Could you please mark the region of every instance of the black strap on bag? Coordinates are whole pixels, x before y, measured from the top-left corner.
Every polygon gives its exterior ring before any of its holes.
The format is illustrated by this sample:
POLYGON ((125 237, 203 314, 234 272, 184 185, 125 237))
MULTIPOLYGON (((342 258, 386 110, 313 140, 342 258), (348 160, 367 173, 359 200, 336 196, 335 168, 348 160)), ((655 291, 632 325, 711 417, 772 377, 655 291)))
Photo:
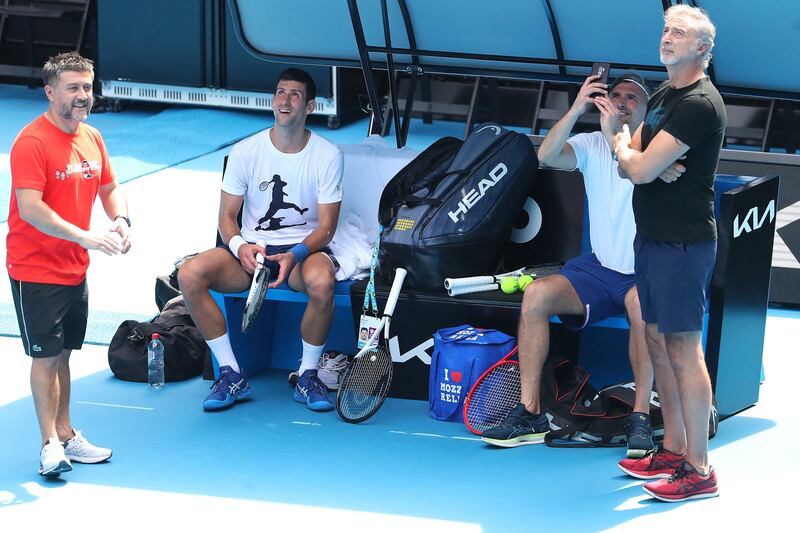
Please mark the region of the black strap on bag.
POLYGON ((131 320, 125 321, 120 325, 109 346, 108 357, 109 366, 116 377, 126 381, 147 382, 147 345, 153 333, 158 333, 164 346, 165 358, 165 381, 169 382, 185 380, 200 375, 203 371, 204 362, 210 351, 204 339, 192 320, 182 296, 178 296, 168 302, 161 313, 148 323, 131 320))

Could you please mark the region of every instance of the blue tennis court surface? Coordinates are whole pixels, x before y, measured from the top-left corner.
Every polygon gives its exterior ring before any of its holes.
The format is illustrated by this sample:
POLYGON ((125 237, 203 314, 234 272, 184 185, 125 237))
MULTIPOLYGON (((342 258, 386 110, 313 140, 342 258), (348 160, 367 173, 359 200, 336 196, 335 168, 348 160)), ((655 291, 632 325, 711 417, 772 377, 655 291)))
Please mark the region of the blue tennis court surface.
MULTIPOLYGON (((461 425, 431 420, 426 402, 389 399, 377 415, 362 425, 345 424, 333 413, 313 413, 293 400, 284 372, 273 371, 254 377, 255 399, 220 413, 204 413, 200 407, 211 383, 198 379, 169 384, 160 392, 150 391, 146 385, 118 381, 108 371, 105 345, 88 345, 73 355, 72 422, 96 444, 113 448, 115 454, 108 464, 80 465, 57 481, 47 481, 36 474, 39 438, 28 382, 29 362, 14 331, 13 305, 7 285, 0 284, 0 351, 4 360, 0 380, 0 532, 74 527, 83 532, 147 530, 204 531, 377 531, 450 532, 764 530, 767 524, 792 523, 793 484, 800 467, 793 445, 800 440, 800 421, 792 400, 800 371, 795 344, 800 311, 770 311, 764 351, 765 380, 757 406, 722 422, 717 437, 711 441, 711 460, 719 474, 721 497, 682 504, 660 504, 646 497, 637 482, 623 476, 616 466, 622 449, 554 449, 539 445, 510 449, 488 449, 461 425)), ((118 175, 136 177, 123 185, 131 203, 136 240, 129 256, 109 258, 92 254, 89 341, 106 342, 119 320, 154 315, 153 288, 155 274, 168 274, 176 257, 212 246, 224 144, 270 124, 271 115, 185 108, 147 109, 91 117, 107 138, 118 175)), ((0 110, 6 123, 0 134, 0 183, 8 195, 7 154, 17 130, 43 110, 43 95, 27 89, 0 85, 0 110)), ((414 120, 409 145, 420 150, 442 135, 462 135, 464 125, 438 122, 428 127, 414 120)), ((312 128, 338 143, 357 143, 367 134, 365 120, 329 132, 317 121, 312 128)))

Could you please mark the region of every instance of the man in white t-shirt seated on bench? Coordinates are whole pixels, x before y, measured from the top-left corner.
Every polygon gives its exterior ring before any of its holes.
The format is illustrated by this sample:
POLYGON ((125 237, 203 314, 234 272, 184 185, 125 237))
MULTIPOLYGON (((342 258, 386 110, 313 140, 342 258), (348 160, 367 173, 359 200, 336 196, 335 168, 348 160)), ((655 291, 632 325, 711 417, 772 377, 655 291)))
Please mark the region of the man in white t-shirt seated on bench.
MULTIPOLYGON (((549 131, 537 152, 541 164, 559 169, 578 170, 583 174, 587 197, 592 251, 568 261, 558 274, 539 279, 525 288, 518 335, 522 391, 521 402, 499 426, 483 433, 483 440, 496 446, 509 447, 543 442, 550 423, 540 407, 540 386, 542 369, 549 352, 549 319, 556 314, 569 328, 578 330, 609 317, 626 314, 630 323, 629 353, 636 385, 636 397, 634 411, 628 420, 628 457, 640 457, 655 448, 649 414, 650 396, 653 383, 653 369, 647 348, 634 276, 634 239, 636 230, 632 207, 633 186, 618 176, 617 162, 612 159, 611 144, 614 135, 626 124, 634 132, 644 119, 649 93, 645 81, 636 74, 626 73, 617 78, 608 91, 597 75, 587 78, 568 112, 549 131), (592 107, 599 109, 601 130, 568 138, 577 119, 592 107)), ((676 164, 666 172, 679 174, 683 166, 676 164)))
MULTIPOLYGON (((338 265, 328 246, 336 230, 342 197, 343 156, 336 145, 305 128, 307 116, 316 108, 314 80, 303 70, 291 68, 281 73, 272 103, 275 119, 274 126, 236 144, 231 151, 223 180, 219 216, 219 231, 225 245, 203 252, 184 263, 179 270, 179 282, 193 320, 203 334, 219 365, 219 375, 203 405, 205 411, 216 411, 250 398, 253 392, 232 350, 223 314, 209 292, 236 293, 249 288, 256 263, 256 253, 262 253, 271 274, 270 288, 287 282, 291 288, 307 295, 308 301, 301 324, 302 359, 293 398, 316 412, 334 409, 324 379, 333 389, 338 385, 339 373, 327 371, 327 376, 318 375, 318 367, 332 322, 335 275, 338 265), (242 210, 242 228, 236 221, 242 210), (259 240, 266 242, 265 249, 255 243, 259 240)), ((340 370, 346 365, 328 365, 340 370)))

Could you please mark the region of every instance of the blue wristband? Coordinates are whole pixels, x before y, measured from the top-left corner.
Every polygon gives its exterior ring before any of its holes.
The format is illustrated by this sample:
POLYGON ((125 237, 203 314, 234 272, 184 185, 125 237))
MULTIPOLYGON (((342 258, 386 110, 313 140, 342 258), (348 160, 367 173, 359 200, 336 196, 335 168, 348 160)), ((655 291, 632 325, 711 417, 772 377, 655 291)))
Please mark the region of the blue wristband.
POLYGON ((294 256, 295 260, 295 264, 302 262, 306 258, 307 258, 310 252, 309 248, 303 243, 299 243, 294 246, 289 250, 294 256))

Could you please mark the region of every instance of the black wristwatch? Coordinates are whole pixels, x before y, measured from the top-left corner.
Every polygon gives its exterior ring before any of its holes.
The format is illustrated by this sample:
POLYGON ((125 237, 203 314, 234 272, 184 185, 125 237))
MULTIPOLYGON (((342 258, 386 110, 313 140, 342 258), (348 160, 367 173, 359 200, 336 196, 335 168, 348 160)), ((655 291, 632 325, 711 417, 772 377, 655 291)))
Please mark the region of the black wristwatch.
POLYGON ((130 229, 131 226, 131 222, 129 218, 125 216, 121 215, 117 215, 114 219, 114 221, 121 218, 121 219, 125 220, 125 221, 130 229))

